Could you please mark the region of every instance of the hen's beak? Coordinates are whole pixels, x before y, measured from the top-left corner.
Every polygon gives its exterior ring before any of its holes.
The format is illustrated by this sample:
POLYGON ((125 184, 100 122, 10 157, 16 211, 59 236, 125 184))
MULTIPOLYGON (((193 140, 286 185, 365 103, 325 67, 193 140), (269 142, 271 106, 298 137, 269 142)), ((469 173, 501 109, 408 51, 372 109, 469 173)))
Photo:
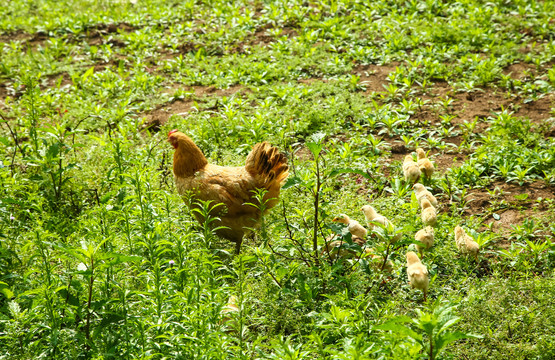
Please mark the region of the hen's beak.
POLYGON ((176 137, 169 136, 168 138, 168 142, 172 145, 174 149, 177 149, 177 139, 174 138, 176 137))

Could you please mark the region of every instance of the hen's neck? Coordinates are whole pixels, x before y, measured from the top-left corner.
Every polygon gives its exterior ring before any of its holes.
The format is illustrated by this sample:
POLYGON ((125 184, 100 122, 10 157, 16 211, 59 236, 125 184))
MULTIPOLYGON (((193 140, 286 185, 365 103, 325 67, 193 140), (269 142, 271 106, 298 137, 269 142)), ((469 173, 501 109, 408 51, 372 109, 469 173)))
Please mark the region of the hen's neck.
POLYGON ((174 153, 173 166, 174 175, 178 177, 191 176, 197 171, 207 165, 207 160, 202 152, 190 138, 186 137, 178 141, 177 147, 174 153))

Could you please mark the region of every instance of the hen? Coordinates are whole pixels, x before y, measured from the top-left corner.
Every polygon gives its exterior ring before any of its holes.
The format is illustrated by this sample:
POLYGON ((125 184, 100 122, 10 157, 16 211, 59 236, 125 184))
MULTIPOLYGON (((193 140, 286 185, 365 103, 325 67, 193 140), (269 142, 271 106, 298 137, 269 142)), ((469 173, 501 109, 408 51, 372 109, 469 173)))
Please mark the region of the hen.
MULTIPOLYGON (((211 215, 220 219, 214 223, 217 228, 216 234, 236 243, 236 252, 239 252, 243 237, 252 228, 256 228, 260 223, 261 212, 259 208, 250 204, 257 204, 255 193, 258 188, 267 191, 263 199, 266 211, 277 204, 282 182, 288 177, 288 170, 287 159, 278 149, 265 142, 256 144, 253 149, 247 157, 245 166, 239 167, 226 167, 210 164, 202 152, 188 136, 176 130, 171 130, 168 135, 168 140, 174 148, 173 169, 177 190, 181 196, 191 195, 192 200, 212 201, 211 206, 219 204, 225 205, 214 207, 211 215)), ((201 214, 195 211, 196 218, 202 224, 205 220, 201 214)))

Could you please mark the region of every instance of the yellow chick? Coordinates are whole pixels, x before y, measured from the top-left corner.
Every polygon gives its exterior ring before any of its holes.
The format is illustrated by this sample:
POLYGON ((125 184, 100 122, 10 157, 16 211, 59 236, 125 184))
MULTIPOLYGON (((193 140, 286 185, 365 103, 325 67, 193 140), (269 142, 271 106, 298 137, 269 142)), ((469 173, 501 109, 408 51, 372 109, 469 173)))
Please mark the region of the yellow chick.
POLYGON ((417 254, 411 251, 406 254, 407 264, 407 273, 410 284, 412 288, 418 289, 422 291, 424 295, 424 301, 426 300, 429 283, 428 272, 426 267, 421 262, 417 254))
MULTIPOLYGON (((389 230, 394 230, 395 226, 384 216, 378 213, 373 207, 369 205, 364 205, 361 210, 364 214, 369 226, 374 230, 376 226, 375 223, 381 224, 381 225, 389 230)), ((399 233, 392 238, 392 242, 396 242, 401 238, 401 234, 399 233)))
POLYGON ((421 206, 421 217, 423 222, 425 226, 435 226, 437 223, 437 217, 436 210, 432 205, 429 200, 426 199, 422 199, 421 206))
POLYGON ((421 200, 425 198, 435 207, 437 207, 438 202, 434 195, 429 191, 425 188, 425 186, 419 183, 417 183, 413 185, 414 192, 415 190, 415 195, 419 203, 420 206, 421 204, 421 200))
POLYGON ((435 233, 434 229, 430 226, 426 226, 426 227, 418 231, 415 235, 415 240, 420 242, 424 245, 416 244, 417 251, 419 252, 421 258, 422 256, 423 258, 423 251, 424 249, 428 249, 432 247, 434 243, 434 239, 435 233))
POLYGON ((334 218, 332 221, 342 223, 348 226, 348 229, 350 233, 354 236, 356 236, 361 238, 365 238, 367 235, 367 231, 358 221, 351 219, 346 215, 344 214, 340 214, 339 216, 334 218))
MULTIPOLYGON (((367 248, 363 250, 365 251, 365 252, 371 260, 370 264, 374 269, 378 271, 382 269, 383 263, 383 257, 375 254, 375 250, 371 248, 367 248)), ((394 269, 394 265, 392 261, 388 260, 385 265, 383 270, 389 273, 392 273, 394 269)))
POLYGON ((406 155, 402 166, 403 170, 404 177, 406 182, 415 183, 419 179, 421 175, 421 171, 417 163, 413 161, 412 155, 408 154, 410 155, 406 155))
POLYGON ((221 313, 222 317, 221 323, 224 324, 229 322, 232 321, 233 317, 233 313, 237 313, 239 312, 239 308, 237 305, 237 301, 236 297, 232 295, 229 299, 228 302, 225 307, 221 310, 220 315, 221 313))
MULTIPOLYGON (((334 259, 338 257, 347 258, 351 258, 356 255, 354 251, 345 249, 340 249, 341 244, 347 243, 341 240, 330 241, 337 235, 331 235, 326 239, 326 243, 323 250, 322 249, 321 255, 328 254, 331 259, 334 259)), ((364 239, 356 236, 352 236, 352 241, 362 247, 366 242, 364 239)))
POLYGON ((479 245, 472 237, 468 235, 462 227, 456 226, 454 231, 455 235, 455 239, 456 245, 460 252, 465 255, 469 254, 474 256, 474 257, 478 262, 479 245))
POLYGON ((435 168, 433 164, 427 157, 423 149, 422 148, 418 148, 416 149, 417 157, 417 164, 421 172, 424 173, 425 177, 430 178, 434 172, 435 168))

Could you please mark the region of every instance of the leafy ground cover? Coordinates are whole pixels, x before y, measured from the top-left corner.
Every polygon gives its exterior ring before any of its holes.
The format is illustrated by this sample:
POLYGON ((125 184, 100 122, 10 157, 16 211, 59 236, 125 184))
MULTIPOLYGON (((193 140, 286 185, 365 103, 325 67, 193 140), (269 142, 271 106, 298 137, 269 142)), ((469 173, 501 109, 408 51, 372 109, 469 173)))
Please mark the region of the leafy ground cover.
POLYGON ((550 1, 257 1, 14 1, 0 0, 0 146, 4 154, 0 169, 0 358, 164 358, 371 359, 375 358, 548 359, 554 358, 555 232, 555 66, 555 4, 550 1), (164 140, 173 127, 189 134, 213 163, 239 166, 255 143, 267 140, 287 154, 292 172, 277 205, 239 256, 231 255, 233 245, 213 236, 208 224, 198 225, 174 188, 171 167, 173 150, 164 140), (400 169, 404 156, 424 147, 437 170, 427 185, 440 201, 435 246, 422 258, 430 273, 430 293, 427 302, 407 285, 405 254, 422 224, 417 202, 400 169), (369 243, 394 263, 392 274, 383 273, 369 258, 331 259, 322 251, 326 236, 347 231, 330 220, 342 212, 364 224, 360 207, 370 203, 397 225, 404 239, 391 247, 371 236, 369 243), (454 226, 463 225, 483 247, 477 262, 459 255, 453 237, 454 226), (226 322, 222 313, 231 295, 235 296, 240 310, 226 322))

